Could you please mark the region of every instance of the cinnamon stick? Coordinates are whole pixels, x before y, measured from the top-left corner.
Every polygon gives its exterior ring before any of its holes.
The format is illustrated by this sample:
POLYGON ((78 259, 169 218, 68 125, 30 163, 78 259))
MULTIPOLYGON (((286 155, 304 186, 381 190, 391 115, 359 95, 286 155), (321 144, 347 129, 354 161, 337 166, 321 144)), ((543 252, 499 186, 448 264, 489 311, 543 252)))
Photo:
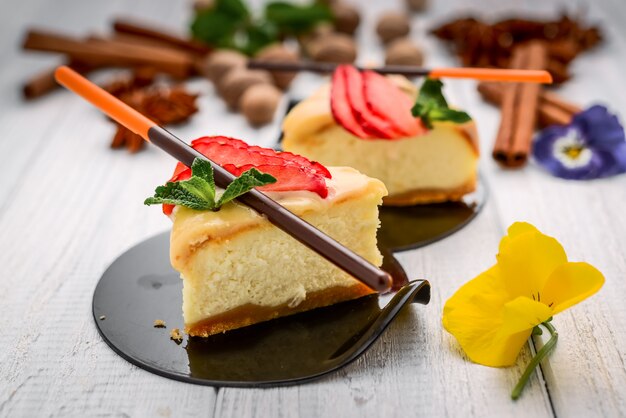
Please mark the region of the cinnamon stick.
MULTIPOLYGON (((57 67, 55 66, 54 68, 48 69, 38 73, 24 83, 22 89, 23 97, 28 100, 37 98, 46 94, 60 87, 54 77, 54 72, 57 67)), ((96 69, 96 67, 86 64, 77 62, 69 62, 68 66, 79 73, 83 75, 91 71, 96 69)))
POLYGON ((74 60, 97 66, 119 66, 123 67, 150 66, 178 78, 185 78, 193 73, 195 60, 188 54, 180 51, 168 50, 150 46, 133 45, 111 40, 81 40, 63 35, 37 30, 30 30, 27 35, 23 45, 24 49, 64 53, 74 60))
MULTIPOLYGON (((568 102, 560 96, 554 93, 546 91, 542 89, 539 94, 538 117, 538 122, 537 126, 540 128, 556 124, 564 125, 570 123, 574 114, 579 113, 582 109, 576 105, 568 102)), ((478 90, 485 101, 499 106, 502 102, 504 88, 503 84, 491 82, 482 82, 478 84, 478 90)))
MULTIPOLYGON (((493 152, 493 157, 500 165, 511 168, 523 166, 526 162, 529 154, 535 125, 537 120, 540 86, 536 84, 511 84, 505 87, 501 107, 501 122, 493 152)), ((513 51, 512 64, 513 68, 520 69, 531 69, 538 70, 546 68, 547 54, 545 43, 538 41, 534 41, 519 46, 513 51)))
POLYGON ((155 28, 156 27, 124 19, 118 19, 114 21, 113 27, 116 32, 120 33, 133 35, 147 39, 159 41, 163 43, 182 50, 200 55, 204 55, 210 52, 211 48, 200 42, 191 39, 187 39, 155 28))

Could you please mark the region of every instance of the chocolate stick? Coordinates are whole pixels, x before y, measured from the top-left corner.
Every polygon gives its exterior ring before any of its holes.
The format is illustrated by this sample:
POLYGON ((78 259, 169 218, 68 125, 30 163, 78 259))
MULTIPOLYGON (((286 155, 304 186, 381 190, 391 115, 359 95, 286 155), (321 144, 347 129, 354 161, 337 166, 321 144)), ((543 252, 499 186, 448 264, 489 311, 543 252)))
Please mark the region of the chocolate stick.
MULTIPOLYGON (((390 290, 392 283, 391 276, 291 212, 258 190, 254 189, 236 199, 240 202, 265 215, 269 221, 326 259, 371 288, 380 291, 390 290)), ((224 188, 236 178, 226 170, 160 126, 67 67, 59 67, 55 74, 58 82, 82 97, 100 109, 111 118, 160 148, 187 166, 191 166, 196 157, 210 162, 214 170, 214 177, 217 185, 224 188)))
MULTIPOLYGON (((382 67, 356 67, 359 71, 370 70, 382 74, 399 74, 407 76, 428 76, 432 78, 464 78, 480 80, 532 83, 552 83, 552 76, 545 70, 528 70, 485 68, 459 68, 455 67, 427 68, 399 65, 391 65, 382 67)), ((270 71, 281 71, 290 72, 305 71, 321 73, 333 72, 339 64, 307 61, 303 62, 278 62, 252 59, 248 61, 248 69, 262 69, 270 71)))
POLYGON ((204 55, 210 52, 211 48, 200 42, 183 38, 179 36, 156 29, 155 27, 136 22, 134 22, 124 19, 115 19, 113 26, 114 30, 119 33, 129 34, 148 39, 160 41, 173 47, 200 55, 204 55))

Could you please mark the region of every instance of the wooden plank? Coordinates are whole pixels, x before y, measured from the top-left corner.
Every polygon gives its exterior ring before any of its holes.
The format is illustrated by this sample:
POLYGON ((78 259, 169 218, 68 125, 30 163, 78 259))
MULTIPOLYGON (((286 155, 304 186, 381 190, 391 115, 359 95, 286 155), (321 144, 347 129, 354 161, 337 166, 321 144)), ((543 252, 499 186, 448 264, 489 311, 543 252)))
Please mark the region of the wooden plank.
MULTIPOLYGON (((0 342, 0 416, 211 416, 216 392, 213 388, 184 384, 159 377, 132 366, 109 349, 98 335, 91 318, 91 298, 98 279, 110 262, 128 247, 168 227, 168 221, 156 210, 146 210, 141 198, 150 194, 173 165, 172 160, 153 149, 135 156, 107 149, 114 128, 104 117, 71 95, 64 93, 27 105, 19 103, 16 96, 4 95, 0 107, 4 110, 0 122, 5 139, 0 144, 4 157, 0 170, 2 193, 0 200, 0 259, 4 263, 0 291, 2 308, 0 342)), ((43 22, 60 27, 76 19, 94 26, 96 22, 77 18, 68 7, 67 16, 37 12, 18 20, 43 22)), ((72 2, 83 15, 92 13, 103 22, 120 9, 124 2, 104 2, 82 6, 72 2)), ((3 86, 18 86, 24 75, 19 66, 30 59, 21 57, 16 63, 3 67, 3 86)), ((150 3, 162 11, 170 9, 170 2, 150 3)))
MULTIPOLYGON (((505 226, 517 220, 528 220, 546 233, 559 239, 566 249, 571 260, 590 262, 606 275, 606 284, 599 294, 579 305, 555 317, 554 323, 560 335, 556 350, 542 366, 556 416, 572 416, 597 417, 626 415, 626 394, 623 389, 626 384, 626 308, 623 302, 626 286, 623 279, 626 268, 626 258, 623 249, 626 245, 626 223, 622 212, 626 201, 626 179, 624 175, 615 178, 588 182, 577 182, 555 179, 533 164, 521 171, 503 171, 487 158, 482 164, 495 192, 492 197, 505 226)), ((619 19, 626 11, 626 3, 605 1, 590 3, 590 22, 600 21, 608 33, 606 45, 577 58, 573 67, 575 76, 559 91, 567 98, 584 106, 599 102, 607 104, 623 118, 626 100, 615 86, 620 84, 626 46, 623 40, 624 28, 619 19), (602 76, 596 71, 602 67, 602 76)), ((477 100, 468 102, 479 121, 485 121, 493 114, 477 100)), ((489 147, 488 138, 493 138, 489 128, 481 131, 483 146, 489 147)), ((473 100, 474 95, 469 93, 465 97, 473 100)))

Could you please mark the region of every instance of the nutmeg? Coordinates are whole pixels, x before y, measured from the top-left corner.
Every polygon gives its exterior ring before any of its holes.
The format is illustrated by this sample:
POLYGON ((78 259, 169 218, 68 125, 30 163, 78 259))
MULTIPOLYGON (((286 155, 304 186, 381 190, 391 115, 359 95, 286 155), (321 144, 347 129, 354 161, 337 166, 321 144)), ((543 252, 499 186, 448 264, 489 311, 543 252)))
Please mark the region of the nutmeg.
POLYGON ((348 35, 340 33, 334 33, 317 38, 310 42, 308 46, 308 52, 312 59, 316 61, 338 63, 352 63, 356 58, 357 51, 355 41, 348 35))
POLYGON ((241 111, 250 124, 256 126, 262 125, 272 121, 275 113, 280 101, 282 94, 280 90, 271 84, 256 84, 247 89, 241 97, 239 104, 241 111))
POLYGON ((360 16, 357 9, 353 6, 342 2, 339 2, 332 4, 331 8, 334 18, 334 26, 337 31, 351 35, 353 35, 360 23, 360 16))
POLYGON ((247 57, 241 53, 231 50, 216 50, 208 55, 199 66, 199 72, 215 83, 218 84, 223 77, 233 69, 238 68, 245 67, 247 63, 247 57))
POLYGON ((384 14, 380 17, 376 27, 377 33, 383 42, 386 43, 394 39, 405 36, 410 32, 410 23, 409 19, 405 14, 394 12, 389 12, 384 14))
MULTIPOLYGON (((294 52, 281 44, 274 44, 260 50, 255 58, 261 61, 265 61, 270 62, 274 61, 281 62, 297 62, 299 59, 298 55, 294 52)), ((282 89, 286 89, 296 75, 296 72, 276 71, 270 71, 270 73, 275 85, 282 89)))
POLYGON ((388 65, 402 65, 421 66, 423 63, 423 54, 420 48, 409 39, 407 38, 399 38, 390 42, 386 50, 386 54, 385 63, 388 65))
POLYGON ((332 34, 335 30, 334 25, 328 22, 323 22, 316 25, 308 32, 304 34, 298 36, 298 41, 300 44, 301 50, 305 55, 311 56, 310 49, 320 37, 326 36, 332 34))
POLYGON ((427 8, 428 0, 406 0, 406 3, 410 10, 417 12, 423 11, 427 8))
POLYGON ((230 109, 234 110, 238 109, 238 104, 241 97, 246 90, 252 86, 258 84, 271 84, 271 77, 267 71, 261 70, 250 70, 244 67, 240 68, 236 68, 223 77, 217 86, 218 92, 228 105, 230 109))

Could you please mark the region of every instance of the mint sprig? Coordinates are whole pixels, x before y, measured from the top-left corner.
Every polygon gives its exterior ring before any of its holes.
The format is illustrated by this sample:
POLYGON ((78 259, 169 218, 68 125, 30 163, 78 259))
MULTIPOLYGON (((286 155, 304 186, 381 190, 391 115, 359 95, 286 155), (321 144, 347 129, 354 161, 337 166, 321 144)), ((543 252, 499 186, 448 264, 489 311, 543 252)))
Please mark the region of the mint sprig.
POLYGON ((215 0, 211 7, 197 11, 190 28, 193 37, 214 47, 221 48, 234 49, 248 55, 253 55, 266 46, 282 40, 285 36, 296 35, 309 31, 318 23, 326 21, 332 21, 333 17, 329 7, 315 2, 308 4, 292 4, 280 1, 268 3, 265 7, 262 15, 255 16, 242 0, 215 0))
POLYGON ((412 109, 412 116, 419 117, 428 129, 432 129, 434 121, 450 121, 456 123, 464 123, 470 121, 471 117, 465 112, 456 110, 449 108, 442 91, 443 87, 443 83, 437 79, 426 78, 420 89, 416 102, 412 109))
POLYGON ((163 186, 158 186, 153 197, 149 197, 144 201, 144 205, 167 204, 184 206, 196 210, 217 210, 223 205, 249 191, 253 188, 275 183, 276 179, 271 175, 260 172, 254 168, 243 173, 229 184, 216 202, 216 191, 212 166, 209 162, 203 159, 196 158, 192 165, 192 177, 187 180, 175 182, 169 182, 163 186))

